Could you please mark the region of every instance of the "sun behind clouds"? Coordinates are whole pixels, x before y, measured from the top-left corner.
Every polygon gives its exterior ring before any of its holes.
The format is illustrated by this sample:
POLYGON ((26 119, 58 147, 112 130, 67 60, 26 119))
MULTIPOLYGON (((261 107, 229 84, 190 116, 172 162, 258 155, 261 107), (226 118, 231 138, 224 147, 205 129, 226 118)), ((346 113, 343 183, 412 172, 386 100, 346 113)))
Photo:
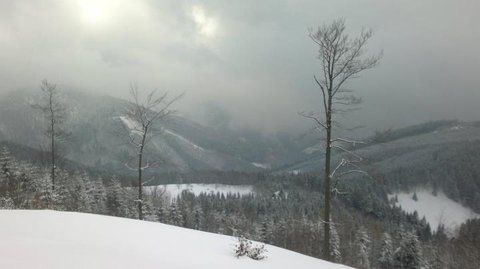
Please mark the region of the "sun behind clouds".
POLYGON ((192 9, 191 13, 193 20, 195 23, 199 34, 205 37, 210 38, 214 37, 217 31, 218 26, 217 22, 215 18, 211 16, 208 16, 207 13, 203 7, 199 6, 193 6, 192 9))
POLYGON ((82 19, 84 23, 94 26, 97 26, 105 23, 109 16, 108 12, 108 8, 105 1, 79 1, 79 11, 82 19))
POLYGON ((79 17, 80 22, 86 27, 92 29, 103 29, 115 27, 122 23, 134 21, 138 23, 145 23, 149 18, 148 6, 146 5, 146 1, 138 0, 78 0, 74 8, 79 17))

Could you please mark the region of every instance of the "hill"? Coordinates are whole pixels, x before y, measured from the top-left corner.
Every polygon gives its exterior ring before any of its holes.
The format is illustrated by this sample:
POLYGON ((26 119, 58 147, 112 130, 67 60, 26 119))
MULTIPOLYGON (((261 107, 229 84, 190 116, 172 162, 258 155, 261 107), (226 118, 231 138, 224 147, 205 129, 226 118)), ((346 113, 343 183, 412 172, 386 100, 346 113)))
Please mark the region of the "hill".
MULTIPOLYGON (((150 162, 162 164, 152 168, 149 172, 158 173, 176 171, 184 172, 217 170, 224 171, 247 171, 251 172, 264 171, 270 167, 291 162, 300 154, 300 147, 287 135, 266 136, 251 130, 233 130, 227 127, 216 127, 206 126, 181 116, 177 115, 161 123, 163 132, 152 140, 145 154, 150 162)), ((124 116, 128 102, 117 98, 84 93, 77 91, 64 91, 62 97, 63 102, 67 108, 68 113, 66 130, 71 134, 65 142, 61 153, 69 160, 101 171, 127 173, 130 171, 125 164, 135 165, 136 153, 128 141, 124 128, 128 128, 129 120, 124 116)), ((44 138, 45 126, 41 113, 31 108, 31 103, 38 103, 40 98, 40 90, 16 90, 0 97, 0 141, 6 141, 33 148, 48 151, 48 144, 44 138)))
POLYGON ((0 268, 46 268, 51 269, 62 268, 140 268, 144 269, 153 268, 207 268, 211 269, 230 268, 303 268, 346 269, 351 267, 331 263, 268 245, 268 259, 257 261, 247 258, 236 258, 233 253, 234 238, 230 237, 150 222, 88 214, 50 211, 14 210, 0 210, 0 239, 0 268))
MULTIPOLYGON (((378 134, 370 139, 368 143, 355 148, 350 148, 351 151, 364 159, 360 165, 362 169, 368 172, 372 178, 367 179, 377 185, 388 186, 390 191, 410 191, 419 186, 427 187, 436 190, 443 190, 447 197, 468 207, 480 214, 480 165, 480 124, 475 122, 441 121, 443 122, 432 122, 378 134)), ((282 172, 291 173, 312 172, 321 172, 323 167, 323 155, 319 152, 315 152, 307 159, 278 170, 282 172)), ((335 154, 333 165, 344 155, 338 150, 335 154)), ((353 182, 347 179, 342 182, 353 182)), ((356 175, 357 179, 362 175, 356 175)))

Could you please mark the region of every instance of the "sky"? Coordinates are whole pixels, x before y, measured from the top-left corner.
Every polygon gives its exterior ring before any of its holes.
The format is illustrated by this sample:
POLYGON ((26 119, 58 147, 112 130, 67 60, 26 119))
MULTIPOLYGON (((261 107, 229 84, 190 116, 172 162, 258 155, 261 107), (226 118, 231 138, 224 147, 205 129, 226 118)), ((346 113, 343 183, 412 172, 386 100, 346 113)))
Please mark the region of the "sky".
POLYGON ((312 77, 320 72, 316 46, 308 37, 308 30, 338 18, 345 18, 348 32, 354 35, 364 27, 373 29, 374 34, 367 47, 372 55, 384 50, 380 66, 363 74, 347 86, 365 100, 360 110, 339 119, 349 125, 364 125, 369 130, 378 130, 441 119, 480 120, 480 51, 480 37, 478 13, 480 0, 254 0, 232 1, 207 0, 203 1, 115 0, 1 0, 0 5, 0 92, 29 88, 38 88, 42 79, 47 79, 66 89, 75 89, 127 98, 130 84, 134 80, 145 93, 155 88, 160 92, 169 91, 172 95, 185 92, 185 96, 176 107, 184 115, 201 121, 206 107, 213 105, 228 113, 231 126, 251 128, 266 132, 286 131, 301 132, 313 123, 297 115, 298 111, 321 110, 321 94, 312 77))

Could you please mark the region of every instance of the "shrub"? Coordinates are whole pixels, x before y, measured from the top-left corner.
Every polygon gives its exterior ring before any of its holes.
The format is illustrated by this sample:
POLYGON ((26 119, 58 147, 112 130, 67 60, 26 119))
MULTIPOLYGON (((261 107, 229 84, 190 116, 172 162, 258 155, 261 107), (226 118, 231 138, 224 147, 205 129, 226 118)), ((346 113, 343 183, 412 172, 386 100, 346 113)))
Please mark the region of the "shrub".
POLYGON ((237 258, 238 258, 242 256, 247 256, 252 259, 257 260, 262 260, 266 258, 266 254, 267 250, 264 244, 256 244, 254 245, 251 240, 246 239, 244 236, 240 236, 238 237, 237 238, 237 243, 235 244, 234 251, 237 258))

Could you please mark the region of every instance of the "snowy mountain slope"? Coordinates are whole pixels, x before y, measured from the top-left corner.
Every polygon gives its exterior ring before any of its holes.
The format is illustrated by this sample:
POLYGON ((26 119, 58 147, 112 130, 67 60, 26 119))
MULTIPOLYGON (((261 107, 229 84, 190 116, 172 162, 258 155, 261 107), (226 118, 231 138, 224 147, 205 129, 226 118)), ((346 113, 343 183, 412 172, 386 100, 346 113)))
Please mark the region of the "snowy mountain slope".
MULTIPOLYGON (((369 164, 384 172, 394 169, 399 165, 412 166, 417 166, 425 161, 425 157, 430 157, 431 154, 439 149, 451 144, 460 143, 480 143, 480 125, 476 123, 446 122, 444 126, 441 126, 428 132, 409 135, 406 135, 397 139, 381 143, 370 143, 354 151, 357 154, 365 158, 369 164)), ((298 171, 302 172, 317 171, 322 168, 323 158, 323 154, 316 152, 322 152, 316 143, 315 145, 304 149, 304 152, 313 155, 309 158, 281 169, 281 171, 287 172, 298 171)))
POLYGON ((351 267, 331 263, 272 246, 267 246, 268 256, 267 260, 255 261, 249 258, 235 258, 232 250, 235 240, 231 237, 196 231, 157 223, 88 214, 49 211, 13 210, 0 210, 0 264, 0 268, 31 269, 53 269, 76 268, 100 269, 113 268, 119 269, 126 268, 156 269, 161 268, 177 269, 198 268, 218 269, 229 268, 248 268, 252 269, 269 268, 301 268, 346 269, 351 267))
POLYGON ((438 192, 437 195, 433 195, 431 190, 424 189, 415 191, 417 198, 417 202, 413 198, 413 192, 401 192, 389 195, 389 200, 397 196, 398 202, 394 203, 408 213, 418 212, 419 218, 425 217, 430 226, 434 232, 440 224, 444 225, 448 232, 452 232, 462 224, 468 221, 466 220, 480 217, 480 215, 475 213, 470 209, 463 206, 459 203, 452 200, 445 196, 444 192, 438 192))
MULTIPOLYGON (((153 162, 162 163, 162 165, 151 169, 152 172, 221 170, 228 171, 260 171, 266 168, 254 165, 258 163, 274 166, 295 156, 294 151, 301 152, 289 136, 264 136, 258 133, 236 131, 226 128, 211 128, 179 116, 174 116, 161 124, 165 133, 152 140, 152 145, 145 154, 153 162)), ((67 130, 71 133, 63 152, 68 159, 99 170, 130 172, 124 164, 135 159, 136 153, 128 144, 122 125, 130 129, 134 128, 134 123, 124 117, 127 101, 107 96, 97 96, 74 91, 63 91, 62 99, 68 109, 67 130)), ((0 97, 0 139, 38 149, 49 148, 44 136, 45 126, 42 114, 31 108, 31 104, 38 101, 40 90, 19 90, 5 94, 0 97)))
MULTIPOLYGON (((351 150, 364 159, 360 165, 363 170, 368 172, 372 177, 364 177, 359 173, 343 179, 342 183, 355 187, 358 178, 362 177, 366 183, 371 183, 380 186, 387 186, 389 192, 396 192, 410 190, 419 187, 431 187, 436 186, 438 190, 442 190, 448 198, 473 210, 480 214, 480 165, 480 122, 467 122, 446 121, 442 122, 433 122, 392 131, 383 136, 375 137, 366 145, 362 145, 351 150)), ((323 171, 323 157, 321 153, 312 153, 312 157, 279 170, 278 173, 319 172, 323 171)), ((342 156, 339 151, 335 151, 332 164, 332 168, 336 166, 342 156)))

